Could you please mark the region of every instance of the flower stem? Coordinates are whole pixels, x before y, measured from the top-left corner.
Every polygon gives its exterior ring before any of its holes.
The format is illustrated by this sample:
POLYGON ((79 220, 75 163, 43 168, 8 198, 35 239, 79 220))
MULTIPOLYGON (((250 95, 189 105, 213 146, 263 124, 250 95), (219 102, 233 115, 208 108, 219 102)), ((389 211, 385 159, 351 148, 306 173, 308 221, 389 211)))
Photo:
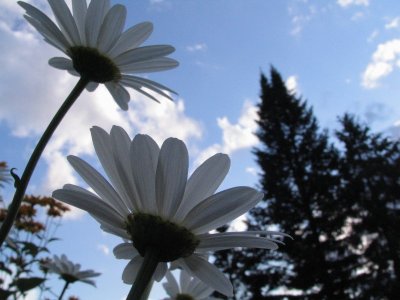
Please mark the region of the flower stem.
POLYGON ((148 248, 145 253, 144 260, 140 268, 135 281, 128 295, 126 300, 144 300, 143 297, 144 294, 149 292, 147 289, 150 284, 152 284, 152 277, 157 267, 158 263, 158 256, 159 250, 155 248, 148 248))
POLYGON ((69 283, 70 282, 66 281, 63 289, 58 299, 58 300, 62 300, 62 298, 69 285, 69 283))
POLYGON ((9 207, 6 218, 3 223, 0 230, 0 248, 9 232, 16 217, 30 179, 38 161, 42 153, 55 130, 65 115, 84 89, 89 82, 89 80, 83 77, 81 77, 71 92, 53 118, 46 129, 35 148, 28 162, 21 178, 22 179, 16 181, 16 190, 12 201, 9 207))

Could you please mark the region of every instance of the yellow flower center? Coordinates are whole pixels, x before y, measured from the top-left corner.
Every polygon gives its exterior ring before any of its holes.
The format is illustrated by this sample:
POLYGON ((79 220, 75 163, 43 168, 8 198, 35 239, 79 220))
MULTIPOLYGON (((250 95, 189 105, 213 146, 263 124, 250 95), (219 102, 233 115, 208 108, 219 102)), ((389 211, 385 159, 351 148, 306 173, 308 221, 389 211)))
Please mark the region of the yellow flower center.
POLYGON ((191 296, 192 295, 185 294, 177 294, 176 298, 174 299, 177 300, 194 300, 196 299, 191 296))
POLYGON ((75 276, 67 273, 62 273, 64 274, 60 274, 60 277, 67 282, 72 283, 73 283, 79 280, 80 279, 75 276))
POLYGON ((68 49, 68 53, 72 59, 74 68, 82 77, 86 77, 91 81, 99 83, 103 83, 114 80, 118 80, 122 77, 118 68, 112 60, 106 56, 102 54, 95 48, 86 47, 80 46, 75 46, 68 49))
POLYGON ((199 243, 198 238, 190 231, 186 228, 173 223, 158 216, 142 213, 133 213, 128 216, 126 227, 127 231, 131 236, 134 247, 137 249, 141 256, 145 255, 147 249, 151 248, 159 250, 159 262, 169 262, 184 257, 190 256, 195 250, 199 243))

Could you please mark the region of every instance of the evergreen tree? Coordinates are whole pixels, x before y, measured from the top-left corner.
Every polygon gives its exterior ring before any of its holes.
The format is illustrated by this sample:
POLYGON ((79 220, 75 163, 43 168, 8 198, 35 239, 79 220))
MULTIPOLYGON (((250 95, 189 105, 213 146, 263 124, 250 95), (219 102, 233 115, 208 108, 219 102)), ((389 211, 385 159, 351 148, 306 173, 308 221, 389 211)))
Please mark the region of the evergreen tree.
POLYGON ((265 200, 248 214, 248 230, 271 230, 271 226, 290 234, 295 238, 278 250, 269 252, 240 249, 216 254, 216 264, 229 273, 236 290, 237 299, 398 299, 400 292, 400 144, 370 132, 368 127, 360 125, 349 114, 340 119, 342 129, 336 133, 339 143, 335 146, 329 142, 327 133, 320 131, 312 111, 302 99, 288 91, 279 73, 272 67, 269 81, 265 76, 261 75, 261 102, 259 106, 259 128, 257 135, 262 145, 254 151, 261 170, 260 188, 265 192, 265 200))
POLYGON ((348 296, 344 287, 352 271, 352 265, 357 257, 347 250, 347 236, 338 242, 337 238, 341 233, 345 217, 339 197, 340 177, 338 176, 339 156, 334 147, 329 143, 327 133, 320 131, 312 110, 301 98, 288 91, 279 73, 272 67, 269 81, 263 74, 261 78, 261 102, 259 106, 259 128, 257 135, 263 145, 254 151, 261 169, 260 185, 265 194, 264 202, 249 213, 249 230, 256 229, 267 230, 274 226, 293 236, 294 241, 287 241, 287 245, 274 252, 244 250, 240 252, 231 252, 232 260, 236 263, 225 271, 239 272, 238 277, 245 286, 245 299, 346 299, 348 296))
POLYGON ((359 267, 354 270, 352 277, 356 277, 355 284, 352 288, 357 299, 398 299, 400 295, 400 155, 399 143, 386 138, 379 134, 372 134, 369 128, 356 122, 354 117, 347 115, 341 118, 342 130, 337 132, 338 139, 343 143, 345 148, 341 162, 340 172, 342 180, 342 189, 341 196, 348 205, 347 230, 352 237, 349 245, 355 253, 359 253, 359 267))

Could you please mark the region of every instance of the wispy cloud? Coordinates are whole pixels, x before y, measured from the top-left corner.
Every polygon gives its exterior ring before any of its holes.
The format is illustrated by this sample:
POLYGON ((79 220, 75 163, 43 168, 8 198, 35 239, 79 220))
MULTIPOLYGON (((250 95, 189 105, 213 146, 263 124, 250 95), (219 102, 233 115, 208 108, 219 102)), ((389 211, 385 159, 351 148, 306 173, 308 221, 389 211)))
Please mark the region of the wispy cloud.
POLYGON ((372 42, 377 38, 379 34, 379 30, 375 30, 368 36, 367 41, 367 42, 371 43, 372 42))
POLYGON ((397 17, 392 19, 387 23, 385 24, 385 28, 388 29, 392 29, 399 28, 400 24, 400 17, 397 17))
POLYGON ((337 2, 341 7, 358 6, 368 6, 369 4, 369 0, 338 0, 337 2))
POLYGON ((190 52, 205 51, 207 50, 207 45, 204 43, 196 43, 198 44, 191 45, 186 47, 186 50, 190 52))
POLYGON ((310 4, 306 1, 302 2, 294 2, 289 5, 288 10, 289 17, 291 18, 292 27, 290 33, 291 35, 296 36, 300 35, 307 23, 309 23, 318 12, 319 11, 316 6, 310 4))
POLYGON ((101 251, 105 256, 106 254, 106 256, 110 254, 110 249, 107 245, 103 244, 99 244, 98 246, 97 244, 97 249, 101 251))

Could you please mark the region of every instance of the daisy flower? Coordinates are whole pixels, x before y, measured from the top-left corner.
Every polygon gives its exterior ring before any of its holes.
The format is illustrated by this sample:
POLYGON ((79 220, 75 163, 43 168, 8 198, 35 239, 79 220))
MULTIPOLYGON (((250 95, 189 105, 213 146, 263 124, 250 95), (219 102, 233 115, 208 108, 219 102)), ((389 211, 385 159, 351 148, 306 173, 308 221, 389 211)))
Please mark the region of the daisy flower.
POLYGON ((75 264, 71 262, 64 254, 59 257, 55 255, 52 260, 44 263, 43 267, 47 269, 49 272, 59 274, 62 279, 68 283, 73 283, 78 281, 92 285, 96 286, 94 281, 87 278, 98 277, 101 273, 94 272, 93 270, 89 270, 81 271, 80 268, 81 268, 80 264, 75 264))
POLYGON ((209 296, 215 291, 204 283, 196 278, 190 276, 187 272, 181 271, 180 276, 179 285, 175 278, 169 270, 166 275, 167 282, 162 284, 169 297, 163 300, 215 300, 217 299, 209 296))
POLYGON ((103 83, 121 109, 127 110, 130 96, 125 87, 129 87, 158 102, 156 98, 145 90, 146 89, 172 99, 165 91, 176 93, 170 89, 158 83, 132 74, 153 72, 167 70, 177 66, 179 62, 166 56, 175 50, 172 46, 164 45, 140 46, 149 36, 154 28, 151 22, 140 23, 123 31, 126 17, 126 7, 118 4, 110 7, 110 0, 92 0, 88 6, 86 0, 72 0, 72 13, 64 0, 48 0, 58 26, 44 13, 26 2, 18 1, 19 5, 25 10, 25 18, 44 38, 47 43, 64 52, 69 58, 61 57, 54 57, 49 60, 49 65, 62 70, 66 70, 73 75, 79 76, 86 79, 90 83, 85 87, 90 91, 95 90, 99 83, 103 83))
POLYGON ((86 211, 100 223, 103 230, 121 237, 126 241, 113 248, 114 255, 119 259, 130 259, 121 277, 125 283, 131 284, 143 276, 137 276, 145 257, 151 254, 156 261, 154 277, 159 281, 166 273, 167 263, 171 262, 208 285, 212 288, 228 296, 232 296, 233 290, 231 283, 220 271, 205 258, 209 252, 236 247, 251 247, 269 249, 276 249, 277 245, 271 235, 284 235, 276 232, 263 232, 259 231, 214 233, 209 232, 235 219, 256 205, 263 197, 263 193, 249 187, 236 187, 215 193, 228 171, 230 164, 229 156, 220 153, 211 157, 198 167, 188 179, 188 150, 181 140, 174 138, 167 139, 160 148, 152 138, 146 135, 136 135, 132 141, 122 128, 114 126, 109 134, 99 127, 93 127, 91 131, 95 151, 110 181, 110 183, 96 170, 80 158, 69 155, 68 160, 72 166, 93 190, 96 194, 74 185, 68 184, 61 189, 54 191, 52 196, 57 199, 86 211))

